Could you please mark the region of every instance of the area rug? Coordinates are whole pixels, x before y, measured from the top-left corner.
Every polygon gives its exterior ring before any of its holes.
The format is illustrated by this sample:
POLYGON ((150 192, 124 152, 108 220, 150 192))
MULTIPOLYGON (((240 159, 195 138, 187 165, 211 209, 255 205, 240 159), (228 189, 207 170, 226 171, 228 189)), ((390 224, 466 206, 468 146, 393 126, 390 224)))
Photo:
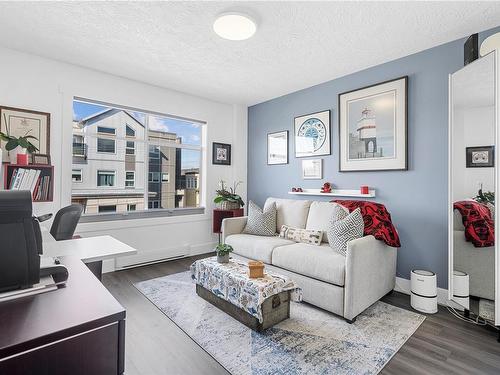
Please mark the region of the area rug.
POLYGON ((233 375, 288 374, 377 374, 415 331, 426 318, 422 315, 378 301, 359 316, 354 324, 349 324, 339 317, 305 303, 292 303, 290 318, 261 333, 255 332, 196 295, 189 271, 137 283, 135 287, 198 344, 233 375))

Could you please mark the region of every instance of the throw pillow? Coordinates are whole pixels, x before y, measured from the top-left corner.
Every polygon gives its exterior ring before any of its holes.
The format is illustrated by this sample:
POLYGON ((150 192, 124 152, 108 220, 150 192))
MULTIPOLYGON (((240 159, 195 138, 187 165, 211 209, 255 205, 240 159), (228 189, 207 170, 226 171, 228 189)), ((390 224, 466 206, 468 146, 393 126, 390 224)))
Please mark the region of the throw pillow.
POLYGON ((319 230, 310 230, 298 228, 291 227, 286 225, 282 225, 280 233, 280 237, 291 240, 297 242, 315 245, 317 246, 321 245, 321 243, 323 236, 323 231, 319 230))
POLYGON ((340 207, 336 207, 331 218, 331 226, 327 233, 330 246, 334 250, 345 256, 347 252, 347 243, 352 240, 363 237, 364 229, 364 224, 360 209, 358 208, 352 212, 348 213, 340 207))
POLYGON ((276 233, 276 217, 277 213, 276 209, 276 205, 274 202, 266 207, 266 210, 264 211, 257 205, 254 202, 250 201, 248 205, 248 214, 247 223, 243 233, 256 235, 267 236, 274 236, 276 233))

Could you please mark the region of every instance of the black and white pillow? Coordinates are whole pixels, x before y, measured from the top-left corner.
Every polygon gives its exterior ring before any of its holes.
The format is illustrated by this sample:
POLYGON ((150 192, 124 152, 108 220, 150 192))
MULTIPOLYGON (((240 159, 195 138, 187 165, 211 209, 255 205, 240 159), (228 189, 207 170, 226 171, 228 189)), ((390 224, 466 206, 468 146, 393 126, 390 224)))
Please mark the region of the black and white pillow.
POLYGON ((257 205, 254 202, 250 201, 248 205, 248 214, 247 223, 243 233, 256 235, 267 236, 274 236, 276 233, 276 221, 277 211, 275 202, 267 206, 265 212, 257 205))
POLYGON ((340 207, 336 207, 332 215, 330 227, 327 232, 327 235, 330 246, 334 250, 345 256, 347 251, 347 243, 352 240, 363 237, 364 229, 364 221, 361 212, 359 208, 350 213, 347 212, 340 207))

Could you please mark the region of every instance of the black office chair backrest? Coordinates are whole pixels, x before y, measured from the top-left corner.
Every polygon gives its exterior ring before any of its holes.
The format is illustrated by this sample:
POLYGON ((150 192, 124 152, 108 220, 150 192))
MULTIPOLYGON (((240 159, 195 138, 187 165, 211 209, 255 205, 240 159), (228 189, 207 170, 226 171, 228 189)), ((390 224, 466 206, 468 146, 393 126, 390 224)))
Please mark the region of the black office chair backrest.
POLYGON ((73 236, 77 225, 82 213, 83 209, 81 205, 76 204, 72 204, 59 210, 55 216, 53 223, 50 230, 51 235, 58 241, 71 239, 73 236))
POLYGON ((39 282, 40 259, 39 255, 42 251, 42 242, 40 228, 37 219, 32 216, 32 203, 30 191, 19 191, 0 191, 0 292, 22 288, 27 288, 39 282))

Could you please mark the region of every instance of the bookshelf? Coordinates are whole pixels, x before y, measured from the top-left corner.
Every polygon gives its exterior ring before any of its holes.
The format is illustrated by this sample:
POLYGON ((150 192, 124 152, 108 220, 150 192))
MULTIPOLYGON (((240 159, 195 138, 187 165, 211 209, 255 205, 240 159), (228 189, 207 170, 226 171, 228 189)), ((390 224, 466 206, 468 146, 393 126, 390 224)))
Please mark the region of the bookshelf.
MULTIPOLYGON (((3 165, 4 171, 4 189, 9 190, 11 186, 11 181, 13 176, 15 172, 21 169, 26 170, 40 170, 39 181, 46 181, 47 186, 44 194, 41 194, 41 197, 32 200, 35 202, 49 202, 53 201, 54 173, 54 167, 51 165, 28 165, 8 164, 8 163, 3 165)), ((37 185, 42 186, 42 184, 40 183, 37 185)))

